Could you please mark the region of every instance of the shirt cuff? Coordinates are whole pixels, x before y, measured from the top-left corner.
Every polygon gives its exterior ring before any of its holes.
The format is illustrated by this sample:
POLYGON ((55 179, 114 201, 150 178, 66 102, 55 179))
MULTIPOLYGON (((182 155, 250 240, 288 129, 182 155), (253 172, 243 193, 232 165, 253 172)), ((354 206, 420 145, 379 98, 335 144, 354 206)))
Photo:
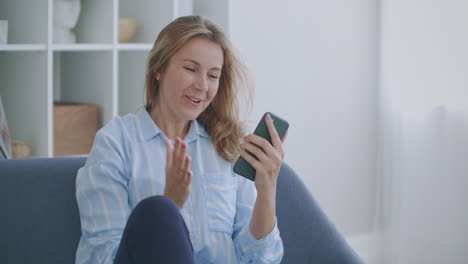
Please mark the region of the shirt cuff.
POLYGON ((256 238, 252 233, 249 226, 247 229, 246 239, 244 249, 247 251, 253 248, 263 247, 268 244, 273 243, 278 240, 280 239, 280 235, 279 231, 277 227, 277 219, 275 216, 275 224, 271 232, 264 237, 259 239, 256 238))

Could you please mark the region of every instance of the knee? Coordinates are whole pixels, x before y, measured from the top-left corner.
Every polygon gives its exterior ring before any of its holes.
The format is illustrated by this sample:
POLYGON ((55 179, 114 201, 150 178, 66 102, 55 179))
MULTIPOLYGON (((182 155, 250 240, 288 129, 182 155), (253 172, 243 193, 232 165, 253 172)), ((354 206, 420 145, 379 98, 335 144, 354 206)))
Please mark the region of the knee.
POLYGON ((135 218, 138 218, 146 222, 156 223, 159 222, 164 221, 164 219, 177 219, 181 216, 178 208, 174 202, 170 199, 164 196, 157 195, 146 198, 139 202, 132 212, 132 216, 135 218))

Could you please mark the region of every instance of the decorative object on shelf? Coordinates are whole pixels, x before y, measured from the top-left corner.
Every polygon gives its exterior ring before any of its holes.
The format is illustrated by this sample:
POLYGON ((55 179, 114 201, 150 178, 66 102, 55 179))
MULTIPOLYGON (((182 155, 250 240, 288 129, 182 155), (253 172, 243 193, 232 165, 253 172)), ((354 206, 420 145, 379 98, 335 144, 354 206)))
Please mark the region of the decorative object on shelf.
POLYGON ((136 19, 130 18, 119 18, 119 42, 123 43, 128 42, 132 39, 137 31, 138 25, 138 23, 136 19))
POLYGON ((16 140, 13 140, 12 143, 13 148, 12 149, 12 154, 13 158, 18 159, 29 158, 31 155, 31 146, 25 142, 16 140))
POLYGON ((81 155, 89 153, 96 134, 100 127, 99 120, 99 106, 95 104, 81 104, 59 103, 54 103, 54 156, 58 156, 81 155))
POLYGON ((8 28, 8 21, 6 20, 0 20, 0 45, 5 44, 7 44, 8 28))
POLYGON ((80 0, 53 0, 53 37, 54 43, 76 43, 76 38, 75 34, 72 29, 75 27, 79 17, 81 5, 80 0))
POLYGON ((0 96, 0 159, 8 159, 12 157, 11 142, 6 116, 6 115, 3 108, 2 102, 2 98, 0 96))

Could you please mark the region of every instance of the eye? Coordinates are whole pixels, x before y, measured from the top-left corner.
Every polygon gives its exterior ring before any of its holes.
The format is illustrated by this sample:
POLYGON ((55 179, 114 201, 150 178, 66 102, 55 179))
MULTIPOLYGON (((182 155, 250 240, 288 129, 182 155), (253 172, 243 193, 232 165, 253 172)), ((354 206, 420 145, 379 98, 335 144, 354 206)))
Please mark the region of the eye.
POLYGON ((213 79, 219 79, 218 75, 214 74, 209 74, 209 77, 213 79))
POLYGON ((194 72, 195 72, 195 69, 190 67, 185 67, 183 68, 189 71, 194 72))

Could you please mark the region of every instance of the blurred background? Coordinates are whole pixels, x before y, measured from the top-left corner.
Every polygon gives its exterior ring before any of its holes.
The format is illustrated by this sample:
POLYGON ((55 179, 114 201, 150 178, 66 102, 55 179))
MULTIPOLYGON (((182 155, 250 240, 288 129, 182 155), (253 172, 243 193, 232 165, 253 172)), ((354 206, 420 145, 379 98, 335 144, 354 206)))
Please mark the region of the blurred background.
POLYGON ((243 116, 252 131, 264 112, 270 111, 289 121, 290 129, 285 145, 287 162, 296 170, 326 213, 362 258, 369 264, 468 263, 468 159, 468 1, 464 0, 327 0, 254 1, 232 0, 0 0, 0 95, 13 143, 13 157, 47 157, 86 154, 97 130, 114 116, 138 111, 143 103, 144 70, 146 59, 159 30, 177 16, 198 13, 210 17, 225 28, 253 77, 256 88, 252 112, 243 111, 243 116))
POLYGON ((438 1, 366 0, 342 1, 232 1, 231 31, 234 40, 256 78, 256 94, 252 122, 263 112, 272 110, 290 121, 291 127, 286 144, 286 161, 296 169, 329 216, 367 263, 413 264, 418 263, 468 263, 468 111, 468 2, 459 0, 438 1))

